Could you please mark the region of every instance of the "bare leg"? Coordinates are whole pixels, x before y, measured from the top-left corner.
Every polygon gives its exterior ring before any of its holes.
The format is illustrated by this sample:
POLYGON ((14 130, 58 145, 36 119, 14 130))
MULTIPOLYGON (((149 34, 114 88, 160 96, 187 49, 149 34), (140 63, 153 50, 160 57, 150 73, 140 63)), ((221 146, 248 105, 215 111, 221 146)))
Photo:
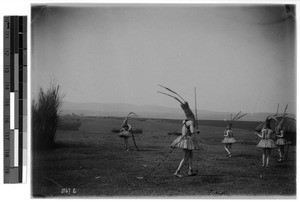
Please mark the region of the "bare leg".
POLYGON ((184 156, 179 165, 178 168, 174 174, 174 175, 178 177, 182 177, 183 176, 179 174, 181 169, 189 157, 189 154, 187 149, 184 149, 184 156))
POLYGON ((265 162, 266 150, 267 149, 263 148, 262 162, 262 164, 263 168, 265 166, 265 162))
POLYGON ((193 176, 197 174, 197 170, 195 173, 192 168, 193 166, 192 167, 193 163, 193 151, 191 150, 189 150, 189 168, 188 175, 193 176))
POLYGON ((271 155, 271 149, 269 148, 267 149, 266 150, 266 167, 268 167, 269 163, 270 153, 271 155))
POLYGON ((230 154, 230 152, 228 148, 228 144, 225 144, 224 149, 226 150, 228 157, 230 154))
POLYGON ((280 145, 281 154, 281 158, 283 161, 285 157, 284 152, 284 145, 280 145))
POLYGON ((278 161, 281 161, 282 160, 282 156, 281 147, 279 144, 278 151, 279 157, 278 161))
POLYGON ((232 144, 228 144, 228 149, 230 153, 229 156, 230 158, 231 156, 232 144))
POLYGON ((192 150, 188 150, 189 156, 189 170, 192 170, 193 156, 192 150))
POLYGON ((126 138, 124 137, 125 146, 125 150, 128 151, 129 151, 128 144, 128 138, 126 138))

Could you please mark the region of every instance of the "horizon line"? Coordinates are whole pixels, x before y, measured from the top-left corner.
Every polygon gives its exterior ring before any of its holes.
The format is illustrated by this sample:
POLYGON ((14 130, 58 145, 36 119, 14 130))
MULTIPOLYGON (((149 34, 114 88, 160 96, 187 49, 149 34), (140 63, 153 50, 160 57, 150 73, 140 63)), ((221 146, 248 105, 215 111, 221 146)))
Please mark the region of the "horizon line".
MULTIPOLYGON (((148 106, 156 106, 165 108, 176 109, 181 109, 179 108, 166 106, 155 104, 143 104, 145 105, 134 104, 122 102, 88 102, 78 102, 66 100, 62 102, 66 102, 78 104, 108 104, 131 105, 139 107, 148 106)), ((239 113, 237 112, 221 111, 217 111, 206 109, 199 109, 198 107, 197 111, 205 111, 219 113, 228 113, 229 115, 232 114, 239 113)), ((246 113, 250 115, 257 114, 273 114, 275 115, 277 113, 271 112, 256 112, 252 113, 248 112, 244 112, 242 113, 246 113)), ((288 113, 286 114, 290 114, 295 116, 295 113, 288 113)), ((192 109, 193 113, 195 110, 196 109, 192 109)), ((279 113, 279 115, 282 114, 284 113, 279 113)), ((240 109, 239 111, 241 111, 240 109)))

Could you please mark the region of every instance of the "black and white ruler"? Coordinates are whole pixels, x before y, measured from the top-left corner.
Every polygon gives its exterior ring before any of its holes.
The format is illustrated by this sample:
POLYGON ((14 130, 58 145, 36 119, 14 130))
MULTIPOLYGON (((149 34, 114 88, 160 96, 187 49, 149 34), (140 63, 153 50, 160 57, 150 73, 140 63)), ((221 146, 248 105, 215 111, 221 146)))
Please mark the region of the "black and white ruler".
POLYGON ((4 121, 3 125, 4 131, 4 183, 26 183, 27 159, 26 155, 27 153, 27 16, 4 16, 4 35, 3 33, 4 41, 3 40, 4 56, 3 75, 4 89, 3 93, 4 103, 3 109, 4 121))

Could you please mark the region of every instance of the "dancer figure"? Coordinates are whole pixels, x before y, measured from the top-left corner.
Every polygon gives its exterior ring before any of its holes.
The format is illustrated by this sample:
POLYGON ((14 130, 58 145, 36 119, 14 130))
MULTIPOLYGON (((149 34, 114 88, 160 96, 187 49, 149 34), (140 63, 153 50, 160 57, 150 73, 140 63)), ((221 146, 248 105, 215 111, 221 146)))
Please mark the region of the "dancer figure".
POLYGON ((128 122, 129 116, 133 115, 137 115, 135 113, 131 112, 130 112, 125 119, 122 124, 121 127, 119 134, 119 137, 122 137, 124 139, 125 149, 127 151, 129 151, 128 140, 131 137, 133 137, 133 133, 131 125, 128 124, 128 122))
POLYGON ((168 96, 172 97, 178 101, 185 114, 186 118, 186 119, 183 120, 182 127, 182 132, 181 136, 177 137, 170 146, 172 148, 182 148, 183 150, 184 155, 181 161, 180 162, 178 167, 174 174, 174 176, 179 177, 184 177, 182 176, 184 175, 180 174, 182 168, 185 163, 188 163, 188 175, 192 176, 197 174, 197 172, 194 172, 193 167, 193 150, 198 149, 199 149, 199 147, 196 140, 191 136, 196 133, 200 134, 199 133, 199 131, 195 129, 196 125, 195 115, 194 114, 190 108, 188 102, 185 101, 180 95, 166 87, 159 85, 162 87, 173 93, 178 96, 178 98, 172 95, 166 94, 167 93, 158 92, 168 96))
POLYGON ((271 120, 267 118, 266 122, 265 122, 260 134, 256 132, 256 135, 262 139, 257 146, 263 149, 262 160, 262 166, 264 167, 268 167, 269 165, 269 159, 271 154, 271 150, 276 147, 276 146, 272 138, 274 134, 274 132, 271 128, 270 130, 270 122, 271 120))
POLYGON ((279 132, 280 133, 275 135, 278 137, 278 138, 276 142, 276 144, 278 148, 279 159, 277 160, 280 162, 284 160, 285 160, 284 149, 286 144, 287 145, 288 145, 288 141, 285 138, 285 131, 284 129, 280 129, 279 132))
POLYGON ((231 154, 232 144, 236 142, 235 138, 233 136, 233 131, 231 130, 232 124, 230 124, 226 127, 228 128, 224 131, 224 135, 225 137, 222 142, 224 144, 225 144, 224 148, 227 153, 227 156, 230 157, 231 157, 231 154))
POLYGON ((288 119, 286 111, 287 111, 288 105, 286 105, 285 109, 282 116, 280 117, 282 118, 280 122, 278 124, 275 129, 276 131, 276 137, 278 138, 276 142, 276 144, 278 148, 279 159, 277 160, 280 162, 284 160, 286 160, 287 155, 288 155, 288 150, 286 156, 284 152, 284 149, 286 144, 288 149, 289 147, 289 141, 285 138, 286 130, 288 127, 290 123, 288 123, 288 119))
POLYGON ((235 138, 233 136, 233 131, 231 129, 234 122, 238 121, 238 120, 246 115, 246 113, 242 114, 241 110, 239 113, 237 113, 232 119, 232 115, 231 118, 230 122, 227 126, 226 131, 225 129, 224 134, 225 138, 222 141, 223 144, 225 144, 224 148, 227 153, 227 156, 230 157, 231 157, 231 154, 232 144, 236 142, 235 138))

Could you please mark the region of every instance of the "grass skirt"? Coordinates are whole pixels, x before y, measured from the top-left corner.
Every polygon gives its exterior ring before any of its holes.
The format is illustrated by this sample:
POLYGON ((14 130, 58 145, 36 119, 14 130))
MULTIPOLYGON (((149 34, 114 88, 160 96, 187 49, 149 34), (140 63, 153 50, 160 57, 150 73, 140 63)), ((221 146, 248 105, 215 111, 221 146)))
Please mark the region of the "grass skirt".
POLYGON ((257 146, 257 147, 262 148, 275 148, 276 147, 275 142, 271 139, 262 139, 257 146))
POLYGON ((176 138, 170 146, 172 148, 181 148, 191 150, 195 150, 199 149, 199 147, 197 141, 195 140, 190 136, 186 136, 182 138, 182 136, 180 136, 176 138))
POLYGON ((279 138, 278 140, 277 138, 276 145, 286 145, 289 143, 283 138, 279 138))
POLYGON ((131 137, 131 133, 128 131, 122 131, 119 133, 119 137, 127 138, 131 137))
POLYGON ((222 141, 222 143, 226 144, 235 143, 236 141, 233 137, 227 138, 229 137, 225 137, 222 141))

